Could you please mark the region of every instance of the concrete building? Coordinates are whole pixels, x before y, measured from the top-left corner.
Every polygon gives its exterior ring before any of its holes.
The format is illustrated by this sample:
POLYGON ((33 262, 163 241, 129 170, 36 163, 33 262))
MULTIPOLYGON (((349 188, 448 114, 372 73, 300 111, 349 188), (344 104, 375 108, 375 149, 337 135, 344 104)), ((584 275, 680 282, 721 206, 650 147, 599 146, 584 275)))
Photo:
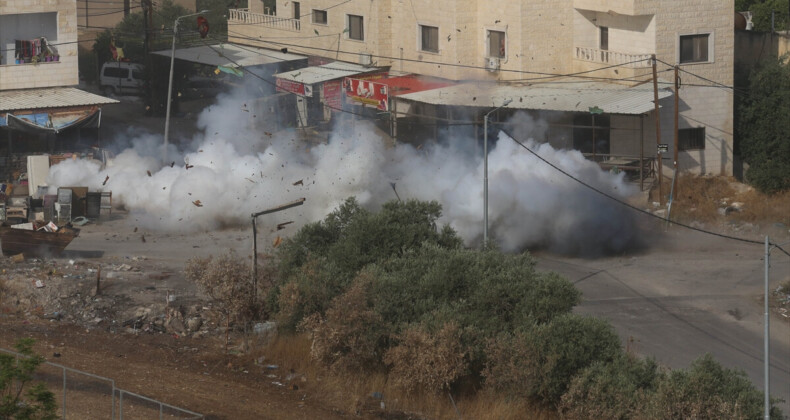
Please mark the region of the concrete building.
POLYGON ((42 0, 34 2, 27 0, 0 0, 0 91, 0 140, 0 173, 7 174, 11 172, 9 166, 20 153, 51 152, 69 146, 95 143, 102 105, 116 103, 117 101, 77 89, 78 80, 77 33, 77 16, 76 3, 72 0, 42 0))
POLYGON ((414 74, 437 77, 469 85, 461 88, 449 87, 399 96, 390 108, 398 108, 393 121, 417 112, 442 117, 458 113, 458 106, 479 116, 512 98, 509 109, 521 108, 548 120, 550 126, 545 139, 560 147, 574 147, 603 160, 639 157, 640 166, 656 156, 657 144, 669 146, 662 159, 665 166, 673 167, 674 128, 673 65, 680 67, 679 112, 679 170, 696 173, 732 175, 733 171, 733 99, 732 90, 734 66, 734 0, 542 0, 520 1, 507 0, 375 1, 304 0, 299 2, 278 0, 275 10, 265 9, 262 1, 250 1, 248 9, 232 10, 229 17, 229 41, 275 49, 287 48, 291 52, 377 67, 388 67, 391 74, 414 74), (652 55, 656 55, 659 84, 661 138, 657 140, 652 96, 644 91, 652 91, 652 55), (534 101, 536 95, 543 95, 547 101, 534 101), (572 100, 577 95, 585 96, 585 100, 572 100), (446 100, 452 98, 453 109, 446 100))

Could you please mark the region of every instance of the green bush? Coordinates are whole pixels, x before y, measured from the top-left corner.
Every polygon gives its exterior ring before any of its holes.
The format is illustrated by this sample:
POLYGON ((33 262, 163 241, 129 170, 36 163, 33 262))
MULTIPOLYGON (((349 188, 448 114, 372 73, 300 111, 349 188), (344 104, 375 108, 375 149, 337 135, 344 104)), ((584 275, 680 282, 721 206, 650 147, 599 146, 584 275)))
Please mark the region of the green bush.
POLYGON ((559 409, 564 418, 571 420, 582 420, 594 418, 620 420, 641 418, 648 400, 653 394, 662 375, 654 359, 642 360, 628 354, 624 354, 610 363, 598 362, 585 369, 572 380, 568 390, 562 397, 559 409))
MULTIPOLYGON (((712 419, 757 419, 763 417, 763 393, 757 390, 743 371, 723 368, 711 355, 707 354, 693 362, 688 370, 674 370, 661 380, 653 397, 648 405, 646 413, 650 419, 676 419, 681 418, 712 419)), ((783 418, 780 410, 776 407, 771 407, 771 418, 783 418)))
POLYGON ((556 317, 548 323, 539 325, 511 334, 503 334, 490 342, 487 350, 488 356, 488 363, 483 373, 486 379, 486 385, 493 389, 510 395, 529 398, 539 403, 557 405, 576 374, 597 362, 611 362, 622 354, 620 341, 610 324, 602 320, 570 314, 565 314, 556 317))
POLYGON ((404 255, 427 244, 448 248, 459 248, 462 242, 450 228, 437 229, 436 221, 441 215, 441 207, 438 203, 413 201, 386 203, 378 213, 372 213, 361 208, 354 198, 350 198, 323 221, 305 226, 292 238, 285 241, 278 250, 278 282, 266 300, 272 310, 279 313, 287 309, 285 316, 277 314, 283 328, 293 330, 300 320, 315 313, 323 314, 333 298, 344 292, 359 271, 369 265, 404 255), (286 285, 298 294, 300 299, 282 298, 282 288, 286 285))
POLYGON ((14 355, 0 352, 0 419, 6 420, 54 420, 58 418, 56 413, 57 405, 54 394, 46 389, 45 385, 40 383, 30 385, 35 371, 44 361, 43 357, 34 353, 33 349, 34 339, 24 338, 16 342, 15 349, 24 356, 17 359, 14 355))
POLYGON ((371 275, 364 273, 357 277, 347 291, 334 299, 323 317, 316 313, 304 320, 301 327, 312 335, 311 356, 326 366, 337 370, 368 371, 380 369, 386 336, 386 330, 380 316, 371 309, 370 298, 371 275))

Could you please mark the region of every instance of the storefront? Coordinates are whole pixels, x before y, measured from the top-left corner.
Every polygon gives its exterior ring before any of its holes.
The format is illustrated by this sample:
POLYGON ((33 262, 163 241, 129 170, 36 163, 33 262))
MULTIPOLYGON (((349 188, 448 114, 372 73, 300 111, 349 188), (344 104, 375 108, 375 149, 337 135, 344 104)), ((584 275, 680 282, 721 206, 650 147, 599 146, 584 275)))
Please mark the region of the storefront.
POLYGON ((342 81, 346 78, 352 76, 361 79, 370 80, 381 79, 387 76, 387 69, 368 67, 356 64, 343 62, 333 62, 317 66, 308 67, 292 71, 275 74, 277 90, 283 92, 288 92, 296 95, 297 117, 297 124, 302 127, 312 126, 331 121, 333 113, 342 112, 343 104, 342 100, 343 94, 342 81))

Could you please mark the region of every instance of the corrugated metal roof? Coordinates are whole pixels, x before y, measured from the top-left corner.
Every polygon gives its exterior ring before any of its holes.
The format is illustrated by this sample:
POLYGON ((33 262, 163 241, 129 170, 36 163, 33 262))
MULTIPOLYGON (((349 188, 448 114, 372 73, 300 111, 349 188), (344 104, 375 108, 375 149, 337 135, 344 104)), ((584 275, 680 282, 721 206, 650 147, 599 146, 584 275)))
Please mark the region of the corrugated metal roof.
MULTIPOLYGON (((507 108, 542 110, 589 112, 590 108, 598 107, 608 114, 625 114, 636 115, 646 113, 654 109, 654 92, 651 84, 634 87, 598 82, 579 83, 504 84, 468 83, 403 95, 398 98, 436 105, 477 107, 499 107, 508 99, 513 99, 507 108)), ((670 89, 659 89, 659 100, 673 95, 670 89)))
POLYGON ((80 106, 114 104, 120 101, 98 95, 75 88, 69 87, 55 87, 51 88, 46 88, 7 90, 0 91, 0 111, 7 111, 80 106))
POLYGON ((291 81, 309 85, 359 74, 380 71, 381 69, 373 67, 366 67, 356 64, 339 61, 318 66, 308 67, 296 70, 274 74, 275 77, 291 81))
MULTIPOLYGON (((307 59, 307 57, 301 55, 286 53, 279 51, 249 46, 241 46, 234 44, 219 44, 215 45, 207 45, 180 49, 176 49, 176 59, 199 63, 212 66, 250 66, 270 64, 282 62, 307 59)), ((152 53, 167 57, 171 57, 171 49, 160 51, 152 53)))

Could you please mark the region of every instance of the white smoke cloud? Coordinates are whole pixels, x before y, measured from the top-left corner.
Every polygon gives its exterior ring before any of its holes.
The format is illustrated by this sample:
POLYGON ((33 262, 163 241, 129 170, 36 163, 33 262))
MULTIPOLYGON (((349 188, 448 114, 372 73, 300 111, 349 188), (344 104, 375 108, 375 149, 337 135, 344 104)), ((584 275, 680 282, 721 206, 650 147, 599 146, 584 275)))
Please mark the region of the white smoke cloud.
MULTIPOLYGON (((81 185, 96 190, 113 191, 113 200, 124 204, 134 215, 141 227, 169 231, 203 231, 230 225, 247 224, 252 213, 303 197, 307 199, 304 205, 268 220, 273 225, 285 217, 299 225, 321 219, 351 195, 372 209, 396 197, 390 185, 394 181, 401 199, 437 200, 444 206, 442 222, 450 224, 470 246, 480 243, 483 230, 483 161, 473 139, 457 140, 420 149, 404 144, 391 147, 376 134, 371 124, 356 122, 352 129, 340 130, 325 143, 311 147, 294 139, 293 133, 283 132, 270 138, 244 126, 246 115, 238 116, 239 102, 229 96, 200 116, 199 122, 206 135, 193 139, 191 151, 180 156, 173 168, 159 163, 161 149, 158 136, 139 136, 103 170, 97 163, 85 160, 67 160, 51 168, 48 180, 50 187, 81 185)), ((489 155, 489 236, 508 252, 538 245, 566 253, 593 254, 622 250, 635 242, 636 233, 632 217, 620 205, 595 193, 547 165, 504 134, 500 133, 499 140, 489 155)), ((620 176, 607 173, 575 151, 560 150, 529 140, 525 146, 567 172, 612 195, 624 199, 635 191, 620 176)), ((531 122, 520 116, 515 127, 531 122)))

